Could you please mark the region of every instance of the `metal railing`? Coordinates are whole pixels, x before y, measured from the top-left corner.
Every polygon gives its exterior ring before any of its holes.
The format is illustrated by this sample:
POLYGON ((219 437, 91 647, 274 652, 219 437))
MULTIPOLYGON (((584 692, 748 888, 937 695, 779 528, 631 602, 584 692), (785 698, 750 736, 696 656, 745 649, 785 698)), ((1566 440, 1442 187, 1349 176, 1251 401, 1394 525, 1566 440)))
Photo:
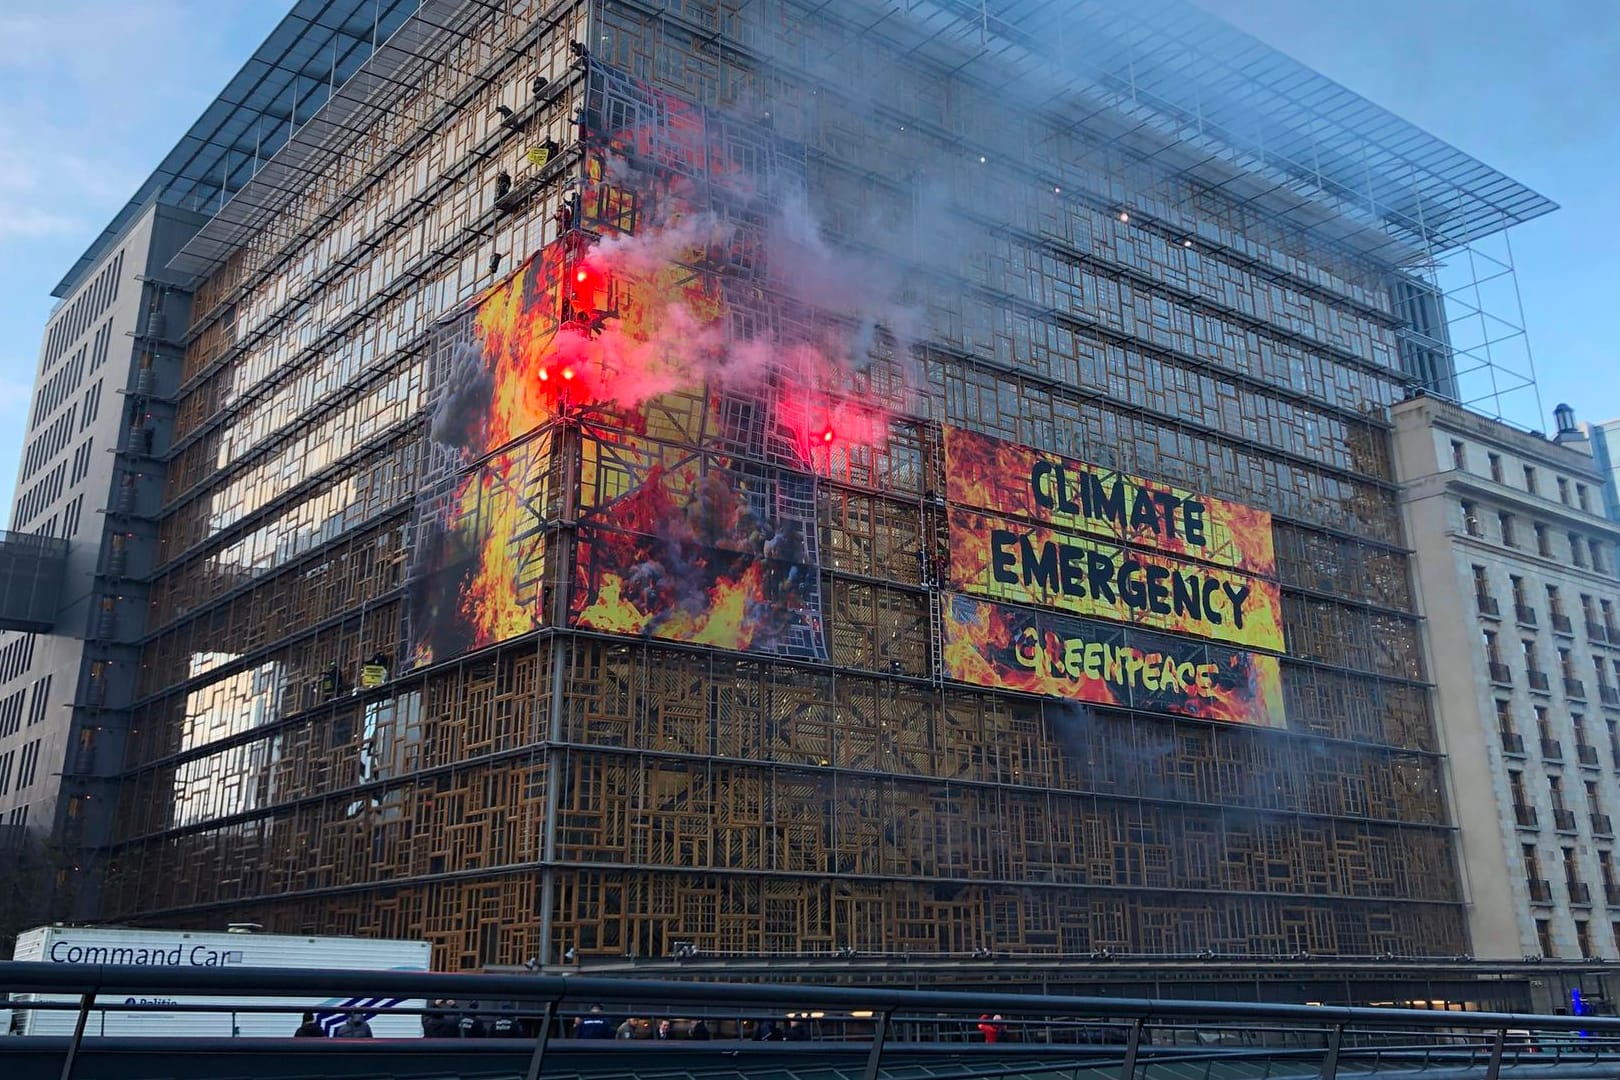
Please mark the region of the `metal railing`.
MULTIPOLYGON (((634 1075, 623 1052, 647 1051, 633 1039, 604 1044, 566 1039, 568 1019, 600 1006, 635 1016, 710 1017, 727 1023, 751 1016, 813 1018, 815 1046, 792 1049, 806 1070, 863 1080, 896 1075, 971 1077, 1053 1074, 1151 1080, 1169 1066, 1253 1062, 1246 1075, 1307 1075, 1333 1080, 1342 1065, 1355 1060, 1357 1072, 1443 1068, 1495 1080, 1503 1065, 1531 1052, 1539 1066, 1561 1059, 1603 1064, 1611 1077, 1620 1063, 1620 1018, 1433 1011, 1384 1008, 740 983, 710 983, 552 975, 469 975, 410 972, 107 966, 0 962, 0 985, 15 993, 66 997, 54 1003, 12 1001, 12 1008, 71 1009, 76 1024, 70 1040, 16 1038, 6 1050, 62 1046, 62 1080, 71 1080, 77 1056, 160 1040, 86 1038, 88 1019, 102 1001, 116 1011, 289 1013, 288 998, 508 1002, 536 1022, 526 1037, 457 1045, 442 1039, 316 1042, 290 1039, 193 1039, 196 1052, 237 1054, 232 1067, 280 1048, 302 1054, 435 1053, 519 1056, 525 1080, 538 1080, 549 1050, 570 1055, 560 1071, 579 1076, 634 1075), (1007 1038, 1003 1045, 966 1046, 987 1021, 1007 1038)), ((668 1069, 725 1063, 725 1072, 747 1077, 749 1064, 779 1076, 785 1047, 724 1038, 708 1044, 660 1045, 668 1069)), ((163 1038, 166 1052, 189 1053, 184 1039, 163 1038)), ((419 1016, 429 1009, 396 1006, 392 1011, 419 1016)))

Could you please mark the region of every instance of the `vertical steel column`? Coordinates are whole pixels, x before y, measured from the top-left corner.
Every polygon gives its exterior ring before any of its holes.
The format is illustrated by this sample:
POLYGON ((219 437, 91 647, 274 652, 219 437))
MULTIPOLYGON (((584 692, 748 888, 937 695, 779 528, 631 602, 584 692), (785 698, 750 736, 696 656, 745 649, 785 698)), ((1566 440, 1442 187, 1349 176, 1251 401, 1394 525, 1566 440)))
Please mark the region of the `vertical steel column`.
POLYGON ((546 782, 546 814, 544 819, 541 882, 542 899, 541 930, 537 960, 542 964, 551 963, 553 910, 556 896, 556 821, 562 797, 558 783, 562 759, 563 713, 566 701, 566 667, 572 651, 572 638, 564 633, 569 611, 568 590, 572 585, 573 527, 577 520, 579 470, 576 457, 580 450, 580 440, 576 437, 577 427, 565 417, 555 425, 552 453, 562 457, 561 521, 567 528, 555 532, 551 557, 556 559, 561 583, 555 590, 550 618, 553 628, 550 638, 551 679, 548 724, 545 738, 546 782))

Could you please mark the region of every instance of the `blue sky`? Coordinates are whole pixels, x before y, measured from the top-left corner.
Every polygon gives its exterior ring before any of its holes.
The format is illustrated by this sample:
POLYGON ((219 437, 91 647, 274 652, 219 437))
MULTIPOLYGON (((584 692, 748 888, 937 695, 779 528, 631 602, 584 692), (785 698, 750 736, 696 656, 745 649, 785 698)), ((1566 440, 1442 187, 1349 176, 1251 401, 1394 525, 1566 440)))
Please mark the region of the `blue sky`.
MULTIPOLYGON (((1511 243, 1545 414, 1564 399, 1590 420, 1620 415, 1620 366, 1607 319, 1620 278, 1620 216, 1613 177, 1620 164, 1620 0, 1200 0, 1203 6, 1561 203, 1563 210, 1513 231, 1511 243)), ((53 302, 48 291, 290 5, 274 0, 8 0, 0 6, 0 491, 8 508, 41 330, 53 302)), ((1521 393, 1503 404, 1510 417, 1537 427, 1533 399, 1521 393)))

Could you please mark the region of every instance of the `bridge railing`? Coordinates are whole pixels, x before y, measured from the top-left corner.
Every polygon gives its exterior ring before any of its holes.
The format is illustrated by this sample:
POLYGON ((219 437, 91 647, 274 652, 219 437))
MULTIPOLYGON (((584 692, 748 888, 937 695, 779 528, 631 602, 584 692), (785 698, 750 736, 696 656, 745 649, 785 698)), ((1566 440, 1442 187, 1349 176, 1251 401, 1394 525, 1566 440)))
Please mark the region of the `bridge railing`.
MULTIPOLYGON (((229 1014, 233 1017, 287 1015, 289 1036, 299 1014, 319 999, 370 1014, 412 1018, 446 1011, 434 1002, 454 1001, 463 1015, 506 1016, 516 1038, 477 1048, 479 1053, 523 1054, 525 1080, 541 1077, 548 1049, 609 1051, 628 1049, 573 1041, 574 1020, 593 1015, 676 1020, 675 1035, 702 1018, 712 1037, 742 1049, 770 1023, 784 1039, 816 1040, 818 1054, 859 1061, 849 1080, 879 1080, 886 1062, 977 1061, 957 1078, 993 1076, 1000 1069, 1027 1075, 1056 1068, 1133 1080, 1157 1077, 1314 1076, 1334 1080, 1338 1072, 1399 1065, 1404 1069, 1447 1069, 1495 1080, 1504 1066, 1526 1061, 1620 1062, 1620 1017, 1561 1016, 1192 1000, 1162 1000, 785 984, 708 983, 568 975, 446 974, 416 972, 101 966, 0 962, 0 990, 12 995, 11 1008, 72 1013, 72 1035, 64 1040, 62 1080, 71 1080, 75 1063, 99 1013, 229 1014)), ((187 1025, 180 1021, 162 1034, 184 1035, 187 1025)))

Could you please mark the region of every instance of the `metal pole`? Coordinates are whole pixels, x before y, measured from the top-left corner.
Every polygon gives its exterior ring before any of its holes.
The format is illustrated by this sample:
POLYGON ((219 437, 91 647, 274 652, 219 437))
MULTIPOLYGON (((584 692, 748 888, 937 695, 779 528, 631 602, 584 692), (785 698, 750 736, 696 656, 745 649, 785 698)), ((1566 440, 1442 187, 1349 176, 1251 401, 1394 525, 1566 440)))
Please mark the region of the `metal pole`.
POLYGON ((1338 1024, 1333 1027, 1321 1073, 1321 1080, 1335 1080, 1339 1056, 1344 1030, 1344 1024, 1338 1024))
POLYGON ((1505 1043, 1506 1028, 1498 1028, 1492 1041, 1490 1057, 1485 1072, 1484 1080, 1498 1080, 1505 1043))
POLYGON ((526 1074, 526 1080, 537 1080, 540 1075, 544 1057, 555 1013, 555 1002, 547 1001, 543 1009, 540 1028, 526 1074))
POLYGON ((863 1080, 877 1080, 882 1056, 886 1040, 888 1026, 893 1010, 888 1008, 878 1014, 871 1046, 864 1073, 863 1080))
POLYGON ((95 991, 87 991, 82 994, 73 1035, 68 1048, 61 1073, 61 1080, 71 1080, 78 1052, 81 1046, 90 1011, 96 998, 95 991))
POLYGON ((1132 1020, 1127 1045, 1126 1054, 1121 1071, 1121 1080, 1134 1080, 1136 1069, 1136 1064, 1144 1022, 1142 1017, 1137 1017, 1132 1020))

